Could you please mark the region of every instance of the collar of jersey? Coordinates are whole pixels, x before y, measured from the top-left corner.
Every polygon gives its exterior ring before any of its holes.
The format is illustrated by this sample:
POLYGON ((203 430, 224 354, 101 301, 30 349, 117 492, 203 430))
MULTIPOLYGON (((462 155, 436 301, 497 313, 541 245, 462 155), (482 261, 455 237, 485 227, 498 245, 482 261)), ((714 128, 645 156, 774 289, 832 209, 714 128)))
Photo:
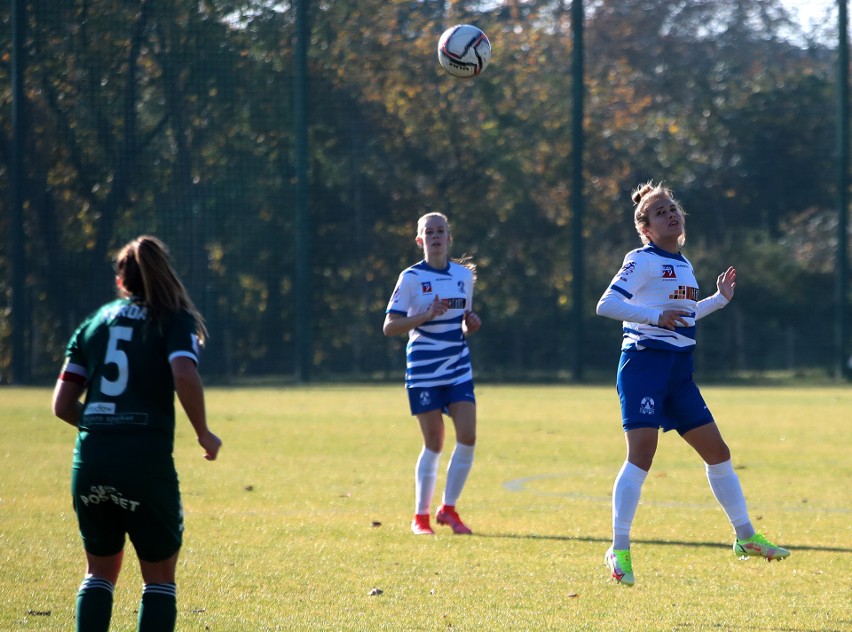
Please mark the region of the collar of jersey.
POLYGON ((448 260, 446 267, 442 269, 438 269, 431 266, 424 260, 414 266, 417 268, 438 273, 448 273, 450 269, 450 261, 448 260))
POLYGON ((662 257, 674 259, 680 261, 685 261, 684 257, 680 252, 676 253, 672 253, 662 249, 656 246, 653 242, 649 242, 642 250, 653 253, 657 255, 662 257))

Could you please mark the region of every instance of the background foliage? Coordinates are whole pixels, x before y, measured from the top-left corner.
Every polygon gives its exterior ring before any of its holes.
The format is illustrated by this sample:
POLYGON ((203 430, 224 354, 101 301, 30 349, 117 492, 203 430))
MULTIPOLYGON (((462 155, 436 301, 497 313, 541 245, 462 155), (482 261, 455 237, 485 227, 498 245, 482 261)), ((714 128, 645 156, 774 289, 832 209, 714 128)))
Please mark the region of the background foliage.
MULTIPOLYGON (((385 340, 379 326, 399 270, 419 259, 413 240, 416 217, 428 210, 446 211, 454 227, 456 255, 472 254, 480 269, 476 303, 486 325, 472 342, 479 376, 488 379, 555 378, 564 375, 572 350, 571 122, 570 1, 341 0, 310 4, 309 89, 311 300, 294 300, 295 136, 293 126, 294 12, 290 4, 259 1, 70 0, 62 3, 34 0, 27 5, 25 211, 29 380, 50 380, 60 364, 64 345, 77 321, 113 294, 110 255, 137 233, 155 233, 167 242, 192 294, 209 321, 211 336, 204 372, 215 379, 289 374, 293 367, 295 314, 308 309, 313 327, 313 374, 321 378, 402 376, 402 339, 385 340), (472 81, 455 80, 438 69, 434 43, 446 25, 473 22, 489 33, 494 59, 484 75, 472 81)), ((594 305, 628 250, 640 244, 632 226, 629 191, 641 181, 662 180, 673 188, 689 214, 687 254, 696 266, 704 296, 712 292, 716 275, 730 263, 739 269, 738 297, 729 309, 702 324, 701 370, 709 374, 751 371, 829 371, 833 330, 813 325, 814 309, 832 312, 835 241, 836 45, 830 29, 802 34, 776 0, 598 0, 586 2, 585 244, 584 363, 593 374, 611 375, 620 335, 618 324, 594 317, 594 305)), ((10 381, 10 19, 8 2, 1 7, 3 56, 0 65, 0 298, 0 382, 10 381)))

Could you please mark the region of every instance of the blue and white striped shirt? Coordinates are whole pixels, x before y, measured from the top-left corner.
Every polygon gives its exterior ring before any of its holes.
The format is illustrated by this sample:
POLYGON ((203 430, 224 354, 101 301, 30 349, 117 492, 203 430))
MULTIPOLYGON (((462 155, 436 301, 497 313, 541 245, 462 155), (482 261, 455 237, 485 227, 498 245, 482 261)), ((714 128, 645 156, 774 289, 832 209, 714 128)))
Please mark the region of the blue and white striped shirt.
POLYGON ((425 312, 436 297, 449 302, 449 308, 446 313, 411 330, 406 348, 406 387, 424 388, 457 384, 472 380, 472 371, 469 349, 461 326, 466 313, 472 311, 474 276, 472 271, 463 265, 451 261, 443 270, 434 269, 422 261, 402 271, 385 312, 410 316, 425 312))

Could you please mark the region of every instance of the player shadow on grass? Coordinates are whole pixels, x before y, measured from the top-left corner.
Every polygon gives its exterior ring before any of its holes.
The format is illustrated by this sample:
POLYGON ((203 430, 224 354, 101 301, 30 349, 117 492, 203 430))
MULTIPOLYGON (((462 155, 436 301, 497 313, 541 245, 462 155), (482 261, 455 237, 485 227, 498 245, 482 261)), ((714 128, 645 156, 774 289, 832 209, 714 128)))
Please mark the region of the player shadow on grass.
MULTIPOLYGON (((484 533, 480 531, 475 531, 473 536, 485 538, 543 540, 589 542, 599 543, 609 546, 612 542, 611 537, 569 536, 559 535, 531 534, 499 533, 484 533)), ((718 548, 723 549, 730 549, 731 543, 670 540, 641 539, 631 538, 631 544, 649 544, 666 546, 718 548)), ((852 553, 852 548, 844 547, 805 545, 799 545, 792 543, 786 543, 788 548, 793 552, 806 551, 840 553, 852 553)))

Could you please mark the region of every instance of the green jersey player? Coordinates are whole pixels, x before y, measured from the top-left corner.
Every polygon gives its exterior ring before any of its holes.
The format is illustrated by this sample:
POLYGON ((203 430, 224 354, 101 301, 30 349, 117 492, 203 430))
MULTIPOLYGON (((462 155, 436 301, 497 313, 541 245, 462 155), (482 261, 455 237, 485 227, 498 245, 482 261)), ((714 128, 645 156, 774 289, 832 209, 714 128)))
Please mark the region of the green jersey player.
POLYGON ((142 236, 125 245, 116 258, 116 282, 120 297, 97 310, 78 327, 67 346, 66 361, 54 390, 53 409, 55 415, 78 429, 72 469, 72 498, 87 559, 87 571, 77 596, 77 631, 105 631, 109 629, 114 589, 121 568, 125 537, 129 537, 139 559, 144 585, 138 619, 139 630, 174 630, 176 618, 175 566, 182 541, 183 524, 179 485, 172 454, 175 426, 174 393, 178 396, 208 460, 215 460, 222 443, 207 427, 203 388, 197 369, 199 346, 206 333, 204 323, 172 266, 165 246, 155 237, 142 236))

